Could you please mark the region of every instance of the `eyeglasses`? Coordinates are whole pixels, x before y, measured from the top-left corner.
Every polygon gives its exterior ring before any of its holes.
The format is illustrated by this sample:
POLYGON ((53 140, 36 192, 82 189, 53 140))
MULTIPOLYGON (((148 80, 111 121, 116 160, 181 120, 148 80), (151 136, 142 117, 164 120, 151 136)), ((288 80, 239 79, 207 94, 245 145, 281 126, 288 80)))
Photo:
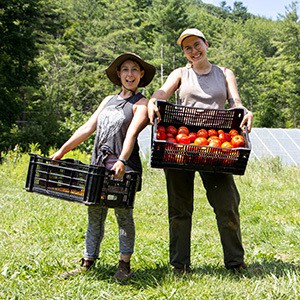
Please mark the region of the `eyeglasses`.
POLYGON ((197 42, 195 42, 193 46, 194 47, 189 46, 185 47, 183 47, 183 51, 188 54, 191 54, 193 51, 193 49, 200 50, 202 46, 201 43, 197 42))

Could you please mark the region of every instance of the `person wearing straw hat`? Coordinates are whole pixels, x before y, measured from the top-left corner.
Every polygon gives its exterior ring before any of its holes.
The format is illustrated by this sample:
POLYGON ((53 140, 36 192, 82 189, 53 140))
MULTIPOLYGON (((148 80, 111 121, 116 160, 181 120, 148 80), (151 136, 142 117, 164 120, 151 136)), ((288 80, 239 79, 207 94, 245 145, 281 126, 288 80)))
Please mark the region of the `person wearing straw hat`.
MULTIPOLYGON (((149 122, 147 110, 148 100, 138 91, 139 87, 145 87, 152 81, 156 70, 154 66, 148 63, 135 53, 124 53, 116 58, 105 71, 111 82, 121 87, 121 91, 118 94, 106 97, 101 103, 98 108, 86 123, 77 129, 67 142, 55 153, 50 157, 53 159, 60 159, 68 152, 77 146, 85 140, 96 130, 96 134, 93 152, 90 164, 104 166, 108 169, 114 170, 115 173, 114 178, 122 178, 125 172, 135 171, 142 175, 142 168, 137 139, 138 135, 145 127, 149 122)), ((71 271, 63 273, 61 276, 65 278, 84 272, 90 269, 99 255, 100 245, 104 235, 104 226, 108 208, 104 208, 99 206, 88 206, 88 226, 86 234, 85 249, 84 256, 81 260, 81 266, 71 271)), ((115 274, 115 278, 121 282, 131 277, 130 259, 134 250, 135 236, 135 229, 133 215, 133 209, 123 208, 115 208, 115 214, 118 222, 119 230, 119 244, 120 256, 118 268, 115 274)))
MULTIPOLYGON (((187 66, 176 69, 170 74, 161 88, 154 93, 149 101, 148 109, 149 120, 152 125, 155 115, 159 123, 161 116, 155 103, 156 99, 167 100, 173 93, 178 92, 180 104, 207 109, 224 109, 227 100, 232 108, 243 107, 246 113, 240 125, 242 129, 246 124, 250 133, 253 115, 249 110, 242 106, 235 77, 231 70, 210 63, 207 56, 208 42, 203 33, 195 28, 189 28, 182 32, 177 42, 189 62, 187 66)), ((217 173, 199 172, 206 192, 207 198, 215 213, 223 250, 225 267, 235 271, 245 269, 244 256, 240 227, 239 207, 240 197, 232 175, 217 173)), ((174 272, 181 274, 189 273, 191 261, 190 255, 192 218, 194 201, 194 185, 195 171, 165 169, 168 197, 169 223, 169 239, 170 263, 174 268, 174 272)))

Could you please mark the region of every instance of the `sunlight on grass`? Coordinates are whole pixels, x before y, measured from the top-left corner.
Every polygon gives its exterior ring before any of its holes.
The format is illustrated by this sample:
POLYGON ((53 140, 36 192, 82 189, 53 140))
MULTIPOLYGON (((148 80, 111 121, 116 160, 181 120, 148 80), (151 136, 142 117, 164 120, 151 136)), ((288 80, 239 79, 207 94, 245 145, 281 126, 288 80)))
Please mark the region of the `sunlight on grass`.
MULTIPOLYGON (((118 260, 118 242, 116 221, 112 209, 109 213, 106 224, 106 232, 101 249, 100 258, 91 272, 66 281, 59 279, 59 273, 77 266, 83 252, 87 215, 86 206, 23 191, 29 160, 29 156, 16 151, 8 154, 0 168, 1 215, 0 240, 0 299, 299 299, 300 251, 299 245, 300 235, 300 167, 284 167, 277 159, 260 162, 249 162, 245 176, 235 176, 242 200, 240 208, 243 240, 249 269, 241 274, 232 274, 223 267, 223 257, 214 215, 212 209, 207 202, 200 178, 196 175, 195 204, 192 237, 192 260, 193 274, 182 278, 174 276, 168 262, 168 226, 165 182, 162 170, 149 168, 148 163, 144 162, 143 190, 136 195, 134 212, 136 225, 136 248, 132 259, 133 277, 126 285, 117 284, 113 279, 118 260)), ((72 152, 69 156, 87 163, 89 158, 80 152, 72 152)))

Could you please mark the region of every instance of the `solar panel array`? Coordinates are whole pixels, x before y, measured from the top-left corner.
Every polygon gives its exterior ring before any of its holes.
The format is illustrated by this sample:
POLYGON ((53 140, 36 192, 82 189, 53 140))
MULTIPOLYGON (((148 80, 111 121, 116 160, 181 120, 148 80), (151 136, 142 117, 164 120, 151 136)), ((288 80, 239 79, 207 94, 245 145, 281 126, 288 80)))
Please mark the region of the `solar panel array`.
MULTIPOLYGON (((292 129, 270 128, 253 128, 250 134, 250 139, 252 147, 250 158, 251 160, 255 158, 259 160, 265 158, 272 158, 279 157, 283 164, 296 166, 300 166, 300 129, 292 129)), ((141 132, 138 139, 141 151, 142 157, 144 158, 148 158, 151 150, 151 126, 149 125, 141 132)))
POLYGON ((253 128, 250 134, 250 139, 252 144, 252 148, 250 156, 250 159, 256 157, 254 158, 260 159, 266 157, 279 157, 283 164, 292 165, 300 165, 300 129, 294 129, 260 128, 253 128))

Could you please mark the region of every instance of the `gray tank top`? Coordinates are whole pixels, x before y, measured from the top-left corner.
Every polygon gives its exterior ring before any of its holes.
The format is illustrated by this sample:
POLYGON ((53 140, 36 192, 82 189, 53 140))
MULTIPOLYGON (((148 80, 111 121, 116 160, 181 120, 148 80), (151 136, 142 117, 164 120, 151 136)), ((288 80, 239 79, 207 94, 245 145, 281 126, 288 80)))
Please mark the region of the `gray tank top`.
MULTIPOLYGON (((113 96, 108 102, 99 114, 97 122, 97 127, 92 158, 91 159, 91 164, 103 166, 103 161, 107 158, 109 154, 112 154, 118 158, 122 150, 127 131, 133 117, 133 105, 142 98, 144 97, 141 92, 126 99, 118 99, 118 95, 113 96)), ((126 169, 130 169, 142 173, 142 168, 140 159, 138 142, 136 140, 135 143, 134 148, 130 157, 128 160, 128 165, 126 169)))
POLYGON ((212 65, 211 71, 207 74, 203 75, 199 75, 190 67, 185 67, 181 68, 181 84, 178 90, 179 100, 180 105, 196 107, 207 109, 222 109, 225 107, 227 96, 227 92, 226 79, 224 74, 222 70, 216 65, 212 65))

